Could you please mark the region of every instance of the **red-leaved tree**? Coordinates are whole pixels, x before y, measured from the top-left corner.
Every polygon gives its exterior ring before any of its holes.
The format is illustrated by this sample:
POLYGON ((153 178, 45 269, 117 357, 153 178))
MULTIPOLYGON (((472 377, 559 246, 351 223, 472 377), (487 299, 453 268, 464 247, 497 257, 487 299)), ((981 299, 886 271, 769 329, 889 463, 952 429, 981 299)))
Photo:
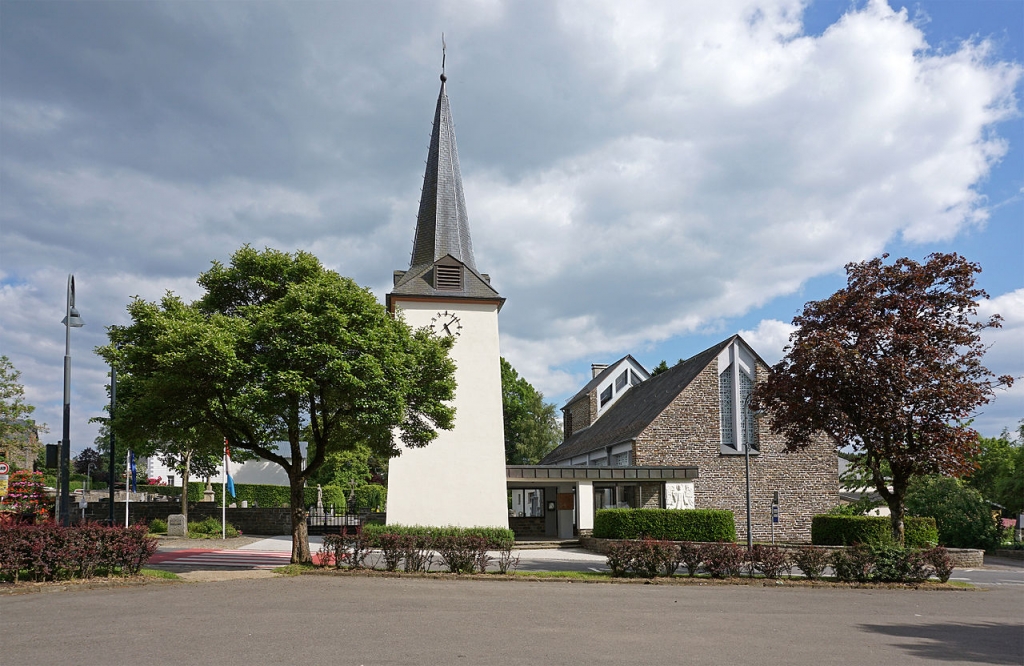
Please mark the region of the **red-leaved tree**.
POLYGON ((887 256, 845 266, 849 284, 825 300, 808 302, 793 322, 796 327, 785 355, 752 396, 751 406, 768 414, 772 431, 783 436, 790 451, 807 446, 816 432, 828 432, 840 448, 850 446, 890 510, 893 536, 902 545, 904 530, 904 495, 913 476, 941 473, 958 477, 971 471, 978 446, 977 434, 968 423, 977 408, 989 402, 996 388, 1013 384, 1010 376, 997 377, 981 364, 985 349, 978 332, 1001 324, 998 314, 986 320, 977 319, 977 301, 989 296, 974 284, 981 267, 956 254, 935 253, 923 264, 904 258, 885 264, 887 256), (887 480, 883 462, 887 463, 892 478, 887 480))

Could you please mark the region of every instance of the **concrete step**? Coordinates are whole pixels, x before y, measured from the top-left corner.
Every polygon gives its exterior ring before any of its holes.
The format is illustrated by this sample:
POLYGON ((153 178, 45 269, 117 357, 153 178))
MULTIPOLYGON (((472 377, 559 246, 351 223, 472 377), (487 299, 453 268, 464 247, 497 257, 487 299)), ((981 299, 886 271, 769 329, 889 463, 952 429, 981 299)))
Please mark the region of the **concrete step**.
POLYGON ((579 548, 581 547, 579 539, 560 540, 556 539, 524 539, 515 541, 515 548, 532 550, 537 549, 579 548))

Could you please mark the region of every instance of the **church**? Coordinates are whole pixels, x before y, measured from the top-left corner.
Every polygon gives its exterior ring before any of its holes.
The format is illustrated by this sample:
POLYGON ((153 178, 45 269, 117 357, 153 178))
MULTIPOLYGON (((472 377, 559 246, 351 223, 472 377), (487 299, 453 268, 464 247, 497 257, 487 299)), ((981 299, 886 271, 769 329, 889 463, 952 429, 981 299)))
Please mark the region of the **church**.
POLYGON ((455 425, 451 431, 440 430, 432 443, 422 449, 407 449, 389 463, 387 524, 508 527, 498 325, 498 313, 505 301, 491 284, 489 275, 479 272, 474 256, 450 105, 446 89, 446 77, 443 72, 436 106, 409 268, 393 272, 393 289, 386 297, 386 306, 414 328, 428 327, 436 334, 456 338, 450 355, 456 364, 455 425))
POLYGON ((451 354, 456 365, 455 426, 422 449, 407 449, 389 463, 387 524, 512 527, 518 538, 541 537, 577 538, 592 531, 596 509, 621 507, 729 509, 735 513, 738 534, 745 538, 747 530, 746 469, 749 463, 751 531, 756 539, 778 538, 789 541, 809 541, 810 519, 838 502, 838 478, 833 443, 824 438, 802 451, 788 454, 781 439, 745 405, 754 384, 768 372, 768 366, 740 336, 733 336, 654 377, 630 355, 613 363, 593 366, 593 378, 563 407, 565 440, 538 465, 505 465, 504 454, 498 315, 505 300, 475 262, 451 110, 442 72, 408 269, 395 271, 386 307, 415 328, 427 327, 436 335, 455 338, 451 354))

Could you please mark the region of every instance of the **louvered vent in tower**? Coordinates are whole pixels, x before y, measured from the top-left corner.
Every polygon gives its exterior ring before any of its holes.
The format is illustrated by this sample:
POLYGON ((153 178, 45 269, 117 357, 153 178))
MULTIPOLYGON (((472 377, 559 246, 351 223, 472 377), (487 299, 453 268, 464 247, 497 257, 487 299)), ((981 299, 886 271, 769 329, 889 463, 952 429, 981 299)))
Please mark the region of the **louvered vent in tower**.
POLYGON ((461 291, 463 289, 462 282, 462 266, 447 266, 439 265, 434 268, 435 274, 435 290, 461 291))

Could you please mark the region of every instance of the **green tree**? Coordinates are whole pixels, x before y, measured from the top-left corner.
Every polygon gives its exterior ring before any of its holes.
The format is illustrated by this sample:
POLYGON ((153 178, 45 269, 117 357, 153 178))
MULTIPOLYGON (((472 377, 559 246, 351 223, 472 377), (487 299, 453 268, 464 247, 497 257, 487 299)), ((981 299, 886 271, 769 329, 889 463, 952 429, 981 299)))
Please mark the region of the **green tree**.
POLYGON ((100 471, 102 464, 102 460, 99 452, 89 446, 73 458, 73 468, 77 474, 85 475, 89 474, 90 466, 92 470, 100 471))
POLYGON ((562 432, 556 416, 556 406, 552 403, 545 403, 543 394, 538 391, 505 360, 500 358, 501 371, 505 451, 507 464, 536 464, 560 443, 562 432))
MULTIPOLYGON (((670 368, 667 363, 667 361, 663 359, 651 370, 650 376, 652 377, 660 374, 669 370, 670 368)), ((679 359, 672 367, 684 362, 685 359, 679 359)))
POLYGON ((369 482, 373 477, 370 462, 372 454, 367 446, 358 445, 349 450, 331 452, 326 456, 324 464, 309 481, 323 486, 334 485, 346 490, 346 492, 355 487, 359 487, 369 482))
MULTIPOLYGON (((25 451, 33 443, 32 434, 41 431, 46 431, 46 424, 36 424, 30 417, 36 407, 24 401, 24 387, 20 382, 21 373, 14 366, 8 357, 0 355, 0 455, 4 461, 12 461, 21 457, 15 454, 25 451)), ((34 459, 38 451, 30 451, 29 460, 34 459)))
POLYGON ((990 506, 978 491, 965 485, 961 480, 943 476, 926 476, 915 478, 907 492, 906 507, 908 515, 935 517, 940 544, 948 547, 961 548, 990 548, 997 545, 999 531, 990 506))
POLYGON ((448 355, 452 339, 433 336, 425 329, 414 331, 380 305, 370 291, 323 267, 313 255, 303 252, 291 254, 269 249, 260 252, 246 245, 232 255, 229 266, 216 262, 197 279, 205 294, 191 304, 168 292, 158 304, 135 298, 128 307, 131 324, 109 329, 110 343, 98 352, 117 368, 119 377, 118 403, 113 422, 114 431, 132 433, 155 427, 169 433, 206 424, 228 439, 233 450, 244 450, 281 465, 289 477, 292 526, 292 562, 310 563, 303 486, 324 463, 328 454, 362 445, 384 458, 401 454, 401 446, 424 447, 437 436, 435 428, 451 429, 455 410, 445 403, 455 395, 454 366, 448 355), (303 439, 307 445, 305 458, 301 446, 303 439), (272 443, 284 442, 282 451, 272 443))
POLYGON ((999 326, 1002 318, 977 319, 977 303, 988 295, 974 284, 980 267, 955 254, 931 254, 923 265, 904 257, 887 266, 883 257, 846 266, 848 285, 825 300, 810 302, 794 321, 796 328, 782 361, 772 368, 766 381, 759 383, 752 398, 751 407, 768 413, 772 431, 783 436, 790 451, 808 446, 823 432, 832 437, 838 448, 848 447, 870 473, 873 485, 889 508, 894 539, 903 544, 905 497, 912 478, 929 474, 961 476, 972 471, 978 434, 967 425, 976 408, 989 402, 997 386, 1013 384, 1010 376, 996 378, 981 363, 985 350, 979 334, 982 329, 999 326))
POLYGON ((208 478, 215 475, 219 465, 223 462, 224 443, 220 432, 210 425, 201 421, 187 429, 178 428, 165 435, 173 435, 173 439, 166 439, 155 443, 154 452, 164 464, 174 471, 182 481, 182 492, 180 498, 180 513, 185 516, 186 524, 188 515, 188 485, 191 477, 208 478))
POLYGON ((980 451, 976 460, 977 468, 966 480, 969 486, 976 489, 988 500, 1001 505, 1008 516, 1015 516, 1024 511, 1024 420, 1018 428, 1018 437, 1014 440, 1006 429, 998 438, 979 438, 980 451))

